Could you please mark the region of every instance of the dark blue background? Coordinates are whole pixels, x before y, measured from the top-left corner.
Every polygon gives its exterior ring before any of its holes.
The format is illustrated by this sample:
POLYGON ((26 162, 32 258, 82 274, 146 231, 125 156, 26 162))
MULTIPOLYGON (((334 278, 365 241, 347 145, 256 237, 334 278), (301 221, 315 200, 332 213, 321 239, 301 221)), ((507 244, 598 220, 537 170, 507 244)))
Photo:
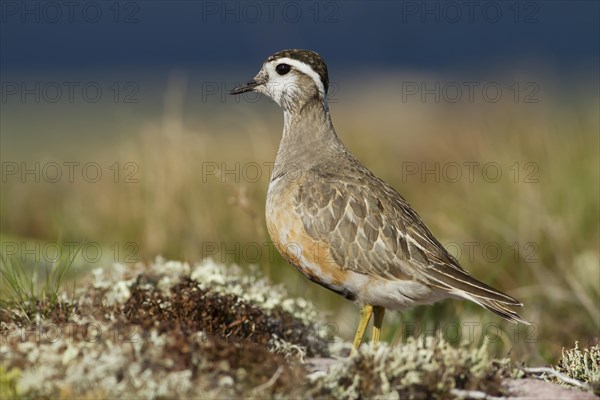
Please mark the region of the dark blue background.
POLYGON ((290 4, 275 1, 267 2, 123 1, 72 2, 72 16, 63 2, 17 1, 2 0, 1 67, 4 71, 25 70, 76 70, 131 67, 169 69, 175 67, 208 69, 233 68, 257 64, 276 50, 295 47, 314 49, 323 54, 329 65, 337 70, 365 67, 400 68, 418 68, 428 70, 476 70, 531 63, 561 72, 586 68, 594 70, 599 62, 599 1, 506 1, 484 2, 473 1, 441 2, 403 1, 395 2, 327 2, 301 1, 290 4), (467 3, 472 5, 473 15, 468 15, 467 3), (503 13, 499 18, 494 15, 498 8, 503 13), (63 15, 56 18, 57 8, 63 15), (463 16, 456 17, 457 8, 463 16), (102 15, 96 17, 98 8, 102 15))

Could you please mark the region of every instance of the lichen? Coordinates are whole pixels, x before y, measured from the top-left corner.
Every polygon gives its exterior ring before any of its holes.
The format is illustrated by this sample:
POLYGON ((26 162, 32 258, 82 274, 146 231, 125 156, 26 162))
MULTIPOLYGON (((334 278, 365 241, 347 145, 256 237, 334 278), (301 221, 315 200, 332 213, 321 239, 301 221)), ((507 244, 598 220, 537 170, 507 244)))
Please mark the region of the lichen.
POLYGON ((307 349, 303 346, 289 342, 275 335, 274 335, 269 343, 269 347, 272 351, 276 353, 283 354, 286 359, 291 360, 297 360, 301 362, 305 362, 306 358, 307 349))
POLYGON ((590 385, 595 394, 600 395, 600 345, 596 344, 588 348, 582 349, 579 348, 579 343, 575 341, 575 347, 567 350, 563 348, 562 353, 562 357, 555 369, 571 378, 587 383, 590 385))
POLYGON ((345 399, 380 397, 388 398, 439 399, 452 397, 450 393, 452 389, 479 390, 492 395, 501 394, 500 381, 504 377, 509 375, 509 360, 493 361, 489 359, 487 349, 483 347, 471 351, 466 347, 453 347, 443 340, 434 340, 430 337, 419 339, 410 338, 405 344, 393 347, 381 343, 376 349, 371 346, 363 345, 358 352, 342 362, 332 367, 328 373, 313 375, 313 384, 310 395, 315 397, 328 396, 345 399))

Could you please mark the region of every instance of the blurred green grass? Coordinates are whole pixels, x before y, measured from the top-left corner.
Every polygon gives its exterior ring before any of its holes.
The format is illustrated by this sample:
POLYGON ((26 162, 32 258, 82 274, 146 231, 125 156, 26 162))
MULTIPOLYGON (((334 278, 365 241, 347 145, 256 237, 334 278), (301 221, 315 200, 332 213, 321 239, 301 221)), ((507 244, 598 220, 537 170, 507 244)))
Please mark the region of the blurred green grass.
MULTIPOLYGON (((534 326, 516 328, 477 306, 463 301, 449 301, 400 313, 387 313, 383 337, 397 343, 412 331, 432 330, 436 321, 446 335, 471 335, 475 346, 487 337, 498 356, 508 353, 531 362, 553 362, 560 356, 560 347, 597 340, 600 323, 598 312, 600 291, 599 252, 599 100, 596 93, 560 95, 560 91, 547 90, 537 103, 517 103, 507 97, 496 103, 403 101, 398 91, 400 75, 339 91, 330 107, 338 135, 366 166, 397 189, 417 210, 434 233, 475 277, 520 299, 525 305, 523 314, 534 326), (501 326, 505 333, 496 335, 495 326, 501 326)), ((104 177, 92 184, 76 173, 73 183, 64 176, 56 182, 23 180, 10 176, 2 183, 0 211, 3 247, 7 242, 19 244, 20 251, 35 243, 51 243, 55 240, 96 243, 104 257, 83 259, 90 266, 117 262, 147 261, 160 254, 168 258, 195 261, 207 256, 224 263, 256 264, 275 282, 283 282, 293 296, 304 296, 314 301, 341 336, 351 338, 358 319, 357 307, 305 279, 275 252, 266 231, 263 214, 269 173, 277 149, 282 123, 281 110, 267 101, 205 101, 186 92, 186 80, 173 79, 164 96, 164 111, 138 120, 118 128, 115 113, 99 106, 82 122, 74 111, 71 116, 82 133, 109 118, 117 130, 74 141, 75 131, 53 141, 46 137, 39 146, 12 137, 2 148, 3 162, 93 162, 100 164, 104 177)), ((14 105, 22 116, 27 105, 14 105)))

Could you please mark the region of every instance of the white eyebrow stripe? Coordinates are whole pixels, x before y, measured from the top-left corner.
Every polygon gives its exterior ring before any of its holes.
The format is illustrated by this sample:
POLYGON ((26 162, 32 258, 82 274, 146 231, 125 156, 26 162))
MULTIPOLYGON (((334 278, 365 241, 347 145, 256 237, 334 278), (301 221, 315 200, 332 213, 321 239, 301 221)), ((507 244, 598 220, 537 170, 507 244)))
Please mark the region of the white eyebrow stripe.
POLYGON ((322 83, 320 75, 316 72, 307 64, 299 60, 293 59, 286 57, 285 57, 274 60, 278 63, 284 63, 294 67, 306 75, 312 78, 315 83, 316 84, 321 96, 321 98, 325 99, 325 91, 323 83, 322 83))

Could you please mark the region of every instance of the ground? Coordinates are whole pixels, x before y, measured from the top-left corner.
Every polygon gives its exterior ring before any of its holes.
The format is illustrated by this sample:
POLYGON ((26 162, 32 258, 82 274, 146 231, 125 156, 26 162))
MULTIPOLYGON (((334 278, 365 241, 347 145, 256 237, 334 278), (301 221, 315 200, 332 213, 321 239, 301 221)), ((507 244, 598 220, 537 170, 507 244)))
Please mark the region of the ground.
POLYGON ((431 338, 411 338, 397 347, 363 345, 358 353, 350 355, 350 344, 335 336, 322 321, 316 309, 308 300, 289 298, 282 287, 272 285, 255 271, 248 275, 235 266, 226 266, 208 260, 194 265, 159 258, 153 264, 119 265, 94 271, 94 280, 71 296, 61 295, 51 310, 38 307, 39 313, 28 314, 25 307, 3 307, 0 315, 2 339, 0 346, 0 386, 2 398, 132 398, 228 398, 232 397, 311 398, 370 398, 378 396, 419 399, 484 398, 519 396, 544 396, 530 398, 595 398, 593 392, 599 393, 600 351, 598 347, 565 351, 556 371, 580 384, 583 390, 532 379, 524 366, 510 359, 491 359, 486 347, 453 346, 443 340, 431 338))

